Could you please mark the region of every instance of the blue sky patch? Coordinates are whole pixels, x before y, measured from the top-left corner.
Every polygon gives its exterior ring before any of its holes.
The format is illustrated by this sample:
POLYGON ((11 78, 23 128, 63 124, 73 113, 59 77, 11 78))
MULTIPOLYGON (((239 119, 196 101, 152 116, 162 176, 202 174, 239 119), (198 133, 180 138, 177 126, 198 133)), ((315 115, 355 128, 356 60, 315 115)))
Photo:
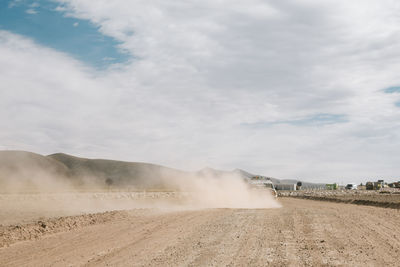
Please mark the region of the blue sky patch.
POLYGON ((262 128, 282 124, 286 124, 298 126, 319 126, 349 122, 346 116, 342 114, 335 114, 321 113, 310 116, 302 118, 290 120, 274 121, 257 122, 257 123, 242 124, 242 126, 257 128, 262 128))
POLYGON ((400 86, 394 86, 392 87, 391 87, 384 89, 384 92, 387 93, 400 93, 400 86))
POLYGON ((342 114, 334 114, 320 113, 322 114, 318 114, 304 118, 296 120, 287 121, 286 123, 290 124, 299 125, 322 125, 340 123, 347 122, 346 116, 342 114))
POLYGON ((61 12, 56 10, 58 4, 54 2, 45 0, 35 1, 30 0, 8 1, 4 0, 0 2, 0 29, 5 30, 31 38, 40 44, 69 54, 79 60, 96 68, 104 68, 112 64, 125 62, 131 57, 128 53, 118 49, 119 42, 113 38, 102 34, 98 31, 98 27, 86 20, 67 17, 61 12))

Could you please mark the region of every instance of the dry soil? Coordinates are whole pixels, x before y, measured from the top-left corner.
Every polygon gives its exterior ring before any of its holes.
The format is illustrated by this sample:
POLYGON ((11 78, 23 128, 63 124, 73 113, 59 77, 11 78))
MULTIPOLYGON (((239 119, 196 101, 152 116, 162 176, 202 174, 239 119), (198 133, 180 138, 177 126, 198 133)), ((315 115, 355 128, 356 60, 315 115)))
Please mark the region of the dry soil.
POLYGON ((9 235, 8 239, 2 239, 4 247, 0 249, 0 266, 182 266, 295 266, 310 265, 393 266, 398 265, 398 256, 400 252, 400 211, 385 208, 287 198, 279 200, 284 207, 277 209, 217 209, 174 211, 165 212, 154 209, 139 209, 128 211, 108 212, 90 216, 84 215, 65 218, 45 220, 38 224, 24 225, 15 228, 11 226, 3 227, 1 236, 9 235), (37 235, 21 242, 21 232, 32 232, 35 227, 37 235))

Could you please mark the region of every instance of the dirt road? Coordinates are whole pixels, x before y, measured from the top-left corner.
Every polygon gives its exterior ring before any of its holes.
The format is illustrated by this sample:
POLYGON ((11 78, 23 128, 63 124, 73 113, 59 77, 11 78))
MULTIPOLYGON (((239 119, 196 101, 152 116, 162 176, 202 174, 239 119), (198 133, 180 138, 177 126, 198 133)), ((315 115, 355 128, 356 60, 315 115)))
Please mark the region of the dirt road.
POLYGON ((218 209, 163 212, 141 209, 125 212, 123 216, 115 216, 110 220, 105 220, 101 223, 79 227, 68 231, 45 235, 36 240, 18 242, 0 249, 0 266, 82 266, 158 266, 241 266, 290 265, 294 266, 311 265, 393 266, 398 265, 398 256, 400 252, 400 212, 397 210, 355 205, 286 198, 280 200, 284 208, 276 209, 218 209))

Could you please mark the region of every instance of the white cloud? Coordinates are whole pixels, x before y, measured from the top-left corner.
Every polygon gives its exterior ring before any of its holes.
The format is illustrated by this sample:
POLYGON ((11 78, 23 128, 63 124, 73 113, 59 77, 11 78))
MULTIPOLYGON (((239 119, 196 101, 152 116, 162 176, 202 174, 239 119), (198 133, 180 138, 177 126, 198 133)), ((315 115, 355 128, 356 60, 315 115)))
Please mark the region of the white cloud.
POLYGON ((0 47, 2 89, 0 102, 3 108, 0 119, 7 126, 0 136, 10 148, 16 147, 48 152, 60 150, 87 156, 118 158, 128 160, 149 161, 187 169, 198 168, 206 165, 229 169, 237 167, 278 177, 303 178, 316 181, 342 177, 360 181, 367 176, 395 176, 400 170, 397 153, 400 145, 399 128, 399 108, 394 105, 399 98, 392 94, 384 94, 380 89, 399 84, 400 57, 399 6, 396 1, 290 1, 268 2, 255 0, 247 1, 202 1, 198 2, 176 1, 95 1, 71 0, 62 2, 61 12, 68 12, 68 16, 89 20, 100 27, 100 31, 121 41, 121 47, 135 56, 129 64, 115 67, 100 73, 90 69, 64 55, 37 45, 28 40, 6 32, 1 32, 0 47), (297 123, 323 117, 323 114, 332 114, 347 119, 326 123, 297 123), (11 114, 20 114, 17 120, 9 120, 11 114), (12 107, 22 110, 14 113, 12 107))
POLYGON ((21 2, 21 0, 13 0, 9 1, 8 7, 11 8, 12 8, 19 5, 21 2))
POLYGON ((74 23, 73 24, 74 28, 75 27, 79 26, 79 24, 80 23, 76 22, 74 23))
POLYGON ((25 12, 28 14, 33 14, 31 15, 36 14, 38 13, 35 9, 31 8, 27 9, 25 12))
POLYGON ((36 2, 34 2, 31 4, 30 5, 31 8, 35 8, 40 6, 40 4, 36 2))

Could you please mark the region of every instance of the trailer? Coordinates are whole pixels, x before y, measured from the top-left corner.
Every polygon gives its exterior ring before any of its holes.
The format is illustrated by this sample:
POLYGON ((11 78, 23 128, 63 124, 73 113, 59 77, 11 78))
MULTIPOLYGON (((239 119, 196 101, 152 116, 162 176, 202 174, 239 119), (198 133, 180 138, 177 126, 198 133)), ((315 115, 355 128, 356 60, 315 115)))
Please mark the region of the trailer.
POLYGON ((278 183, 280 184, 275 184, 275 189, 278 190, 283 190, 296 191, 297 187, 297 184, 284 184, 278 183))

